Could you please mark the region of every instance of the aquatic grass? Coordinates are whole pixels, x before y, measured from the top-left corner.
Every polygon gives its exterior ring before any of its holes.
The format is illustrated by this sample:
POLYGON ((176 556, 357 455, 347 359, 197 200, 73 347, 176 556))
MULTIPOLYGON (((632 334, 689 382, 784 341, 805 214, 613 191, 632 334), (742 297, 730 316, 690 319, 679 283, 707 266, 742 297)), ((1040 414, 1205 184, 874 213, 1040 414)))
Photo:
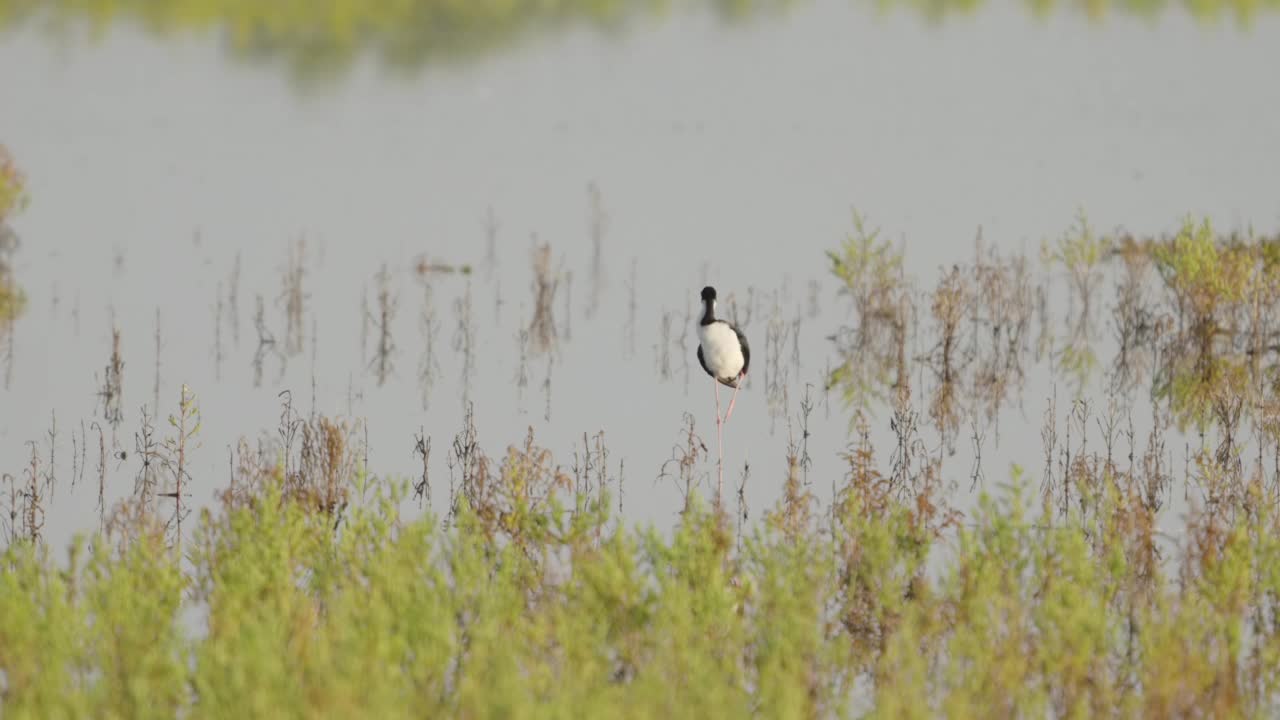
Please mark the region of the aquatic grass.
POLYGON ((23 209, 29 200, 25 185, 25 178, 18 168, 14 159, 7 148, 0 143, 0 221, 6 220, 10 215, 15 214, 23 209))
MULTIPOLYGON (((538 0, 479 1, 464 3, 442 0, 339 2, 322 12, 310 3, 266 4, 242 3, 231 0, 194 0, 180 3, 119 0, 86 3, 81 0, 0 1, 0 28, 30 23, 60 35, 75 33, 97 38, 112 21, 123 22, 163 37, 191 33, 221 33, 234 56, 246 62, 285 67, 298 89, 304 91, 348 77, 359 60, 373 58, 389 68, 410 75, 424 67, 472 62, 550 33, 588 26, 606 34, 617 34, 673 12, 673 5, 659 0, 566 0, 551 3, 538 0)), ((1232 18, 1238 28, 1247 29, 1261 16, 1280 10, 1279 0, 1069 0, 1026 0, 1026 10, 1040 19, 1059 12, 1079 14, 1098 24, 1119 13, 1150 19, 1179 10, 1207 26, 1232 18)), ((706 13, 729 26, 778 17, 797 4, 794 0, 699 0, 675 5, 679 11, 706 13)), ((878 14, 902 8, 932 23, 985 11, 984 0, 872 0, 866 4, 878 14)))
POLYGON ((10 385, 14 351, 14 329, 17 318, 22 314, 27 302, 26 294, 16 280, 11 264, 11 257, 17 251, 19 243, 16 234, 5 221, 25 208, 29 200, 25 185, 25 179, 6 147, 0 143, 0 344, 4 344, 6 361, 5 388, 10 385))
POLYGON ((1267 403, 1277 385, 1280 330, 1273 319, 1280 310, 1280 238, 1251 232, 1218 233, 1207 219, 1185 218, 1170 235, 1141 237, 1096 232, 1082 213, 1069 231, 1042 246, 1043 273, 1061 273, 1069 288, 1067 310, 1055 318, 1044 289, 1054 278, 1041 273, 1036 294, 1025 254, 1003 256, 984 250, 980 233, 972 261, 940 269, 931 289, 901 275, 901 256, 857 215, 852 233, 827 256, 841 295, 847 297, 849 321, 832 333, 836 364, 826 375, 827 390, 836 389, 847 407, 863 412, 886 406, 913 383, 907 363, 932 370, 926 387, 913 389, 930 397, 929 417, 948 447, 953 447, 962 420, 983 415, 991 422, 1003 407, 1019 402, 1016 392, 1026 377, 1026 357, 1034 349, 1037 359, 1049 357, 1054 374, 1068 381, 1072 397, 1082 397, 1104 365, 1097 352, 1099 336, 1093 305, 1104 280, 1116 274, 1115 302, 1108 314, 1120 348, 1105 370, 1113 389, 1135 390, 1146 384, 1160 409, 1170 411, 1179 430, 1227 427, 1233 435, 1267 403), (923 337, 925 351, 907 355, 907 340, 923 337), (1040 337, 1032 341, 1033 311, 1040 337), (918 318, 923 312, 932 322, 924 328, 918 318))
POLYGON ((826 374, 827 389, 838 388, 847 405, 865 410, 889 397, 886 388, 904 380, 899 362, 905 341, 910 301, 910 287, 903 275, 903 251, 880 237, 880 228, 871 228, 861 214, 854 212, 852 229, 837 249, 827 251, 830 271, 841 284, 837 293, 850 299, 849 312, 854 315, 854 324, 841 329, 834 337, 841 363, 826 374), (892 373, 896 366, 899 371, 896 376, 892 373))
MULTIPOLYGON (((682 501, 669 533, 627 523, 621 511, 622 473, 599 435, 584 435, 567 467, 530 431, 508 448, 489 453, 470 409, 448 449, 448 502, 435 514, 427 472, 432 439, 419 428, 412 451, 423 472, 412 480, 374 475, 357 420, 295 412, 291 393, 280 393, 280 424, 254 447, 244 439, 231 451, 231 480, 220 489, 188 463, 201 413, 185 385, 166 432, 144 413, 129 456, 138 485, 64 556, 49 548, 41 527, 53 504, 54 461, 34 442, 25 471, 0 477, 9 512, 0 564, 0 712, 7 717, 443 716, 574 717, 1270 716, 1280 712, 1280 485, 1268 452, 1280 453, 1280 403, 1275 399, 1274 238, 1219 234, 1197 221, 1164 238, 1098 237, 1085 274, 1117 273, 1115 328, 1139 378, 1144 356, 1155 410, 1140 434, 1125 398, 1095 409, 1087 400, 1049 401, 1041 476, 982 467, 984 429, 974 420, 973 504, 942 467, 946 449, 921 440, 919 422, 939 421, 937 385, 949 386, 947 432, 1002 401, 998 384, 1016 388, 1031 344, 1035 296, 1025 258, 996 256, 977 244, 972 262, 941 269, 933 289, 915 290, 874 232, 855 226, 852 254, 835 251, 832 267, 852 279, 851 326, 834 343, 852 368, 870 358, 891 402, 890 442, 874 443, 869 413, 853 412, 842 471, 810 467, 807 391, 776 477, 756 467, 750 483, 782 486, 781 498, 747 523, 745 468, 737 515, 707 499, 706 447, 688 415, 658 480, 671 480, 682 501), (193 481, 218 498, 178 526, 193 481), (1196 442, 1167 434, 1190 417, 1204 429, 1196 442), (916 339, 917 304, 927 312, 923 341, 916 339)), ((455 308, 465 354, 471 327, 470 284, 455 308)), ((772 362, 782 363, 785 336, 776 294, 772 362)), ((99 503, 107 443, 99 427, 99 503)), ((1067 337, 1093 337, 1068 316, 1067 337)))
POLYGON ((1280 515, 1259 480, 1252 492, 1188 514, 1181 559, 1147 578, 1137 524, 1121 522, 1127 499, 1101 476, 1084 485, 1114 488, 1091 498, 1091 511, 1049 515, 1037 512, 1026 475, 1016 467, 998 496, 983 492, 972 516, 961 520, 933 490, 915 490, 879 473, 867 444, 853 450, 830 525, 817 513, 807 522, 757 524, 737 549, 725 518, 695 494, 671 534, 614 523, 608 490, 583 499, 564 489, 546 503, 520 504, 547 461, 528 441, 508 451, 500 478, 511 490, 499 504, 464 493, 449 524, 430 514, 409 518, 401 512, 410 484, 354 470, 343 478, 353 503, 338 523, 305 497, 288 493, 282 471, 269 473, 256 489, 202 513, 179 561, 165 532, 95 535, 77 540, 64 561, 39 542, 13 541, 0 556, 0 703, 7 716, 221 717, 228 716, 553 716, 612 713, 627 717, 763 717, 1049 715, 1056 717, 1207 714, 1253 716, 1274 713, 1280 634, 1268 611, 1280 583, 1280 515))

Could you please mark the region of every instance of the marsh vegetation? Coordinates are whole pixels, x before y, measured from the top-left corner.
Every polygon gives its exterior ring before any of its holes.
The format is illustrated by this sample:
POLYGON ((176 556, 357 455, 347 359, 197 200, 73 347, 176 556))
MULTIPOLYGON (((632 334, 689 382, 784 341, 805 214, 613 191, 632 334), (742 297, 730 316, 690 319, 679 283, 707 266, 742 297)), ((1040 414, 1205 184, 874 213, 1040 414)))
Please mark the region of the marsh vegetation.
POLYGON ((1011 4, 996 21, 935 23, 980 7, 967 1, 850 8, 841 3, 733 2, 232 4, 0 2, 6 142, 0 166, 0 717, 598 717, 1271 717, 1280 708, 1280 236, 1241 224, 1270 217, 1274 129, 1247 130, 1236 119, 1274 116, 1274 99, 1249 87, 1269 66, 1273 2, 1011 4), (697 365, 698 288, 719 288, 718 313, 744 330, 755 353, 717 463, 712 384, 697 365))
MULTIPOLYGON (((217 0, 201 0, 177 4, 118 0, 88 4, 64 0, 0 0, 0 28, 33 26, 63 39, 99 36, 111 23, 130 24, 163 38, 189 34, 216 35, 232 56, 247 63, 283 66, 300 87, 311 88, 349 76, 362 59, 370 58, 399 75, 413 75, 432 65, 458 65, 532 42, 554 33, 564 35, 582 27, 609 35, 616 35, 674 13, 706 13, 731 26, 778 17, 803 4, 792 0, 696 0, 674 4, 652 0, 537 2, 533 0, 461 3, 438 0, 352 2, 322 13, 310 5, 264 6, 217 0)), ((1208 26, 1227 21, 1245 30, 1280 7, 1278 0, 1183 0, 1179 2, 1149 2, 1145 0, 1073 0, 1064 3, 1024 0, 1025 11, 1040 20, 1056 14, 1081 15, 1098 24, 1116 15, 1153 21, 1173 12, 1186 12, 1208 26)), ((967 0, 913 1, 868 3, 877 13, 902 12, 936 23, 977 14, 985 5, 967 0)))
MULTIPOLYGON (((440 355, 452 351, 465 414, 452 438, 403 427, 398 443, 422 470, 414 475, 380 474, 365 418, 300 410, 290 389, 279 391, 275 427, 228 447, 225 475, 201 471, 191 458, 206 452, 200 397, 191 387, 127 413, 119 327, 114 327, 93 417, 51 421, 19 466, 5 468, 0 593, 0 700, 7 716, 181 716, 357 714, 719 716, 1255 716, 1273 714, 1280 683, 1280 540, 1280 325, 1280 236, 1216 232, 1207 220, 1186 219, 1165 237, 1098 232, 1083 215, 1035 257, 1000 252, 979 233, 970 260, 939 269, 931 283, 905 274, 902 246, 858 214, 827 255, 827 276, 794 288, 741 288, 724 301, 726 315, 762 337, 761 368, 748 383, 775 429, 778 476, 741 463, 725 495, 714 493, 712 462, 695 413, 684 416, 670 458, 618 457, 599 430, 557 453, 529 433, 514 443, 487 436, 467 397, 475 372, 476 297, 492 286, 466 266, 417 258, 402 272, 420 286, 418 385, 425 409, 442 374, 440 355), (1000 419, 1027 402, 1035 372, 1052 377, 1040 424, 1042 466, 1024 467, 1000 459, 1000 419), (97 517, 67 548, 48 542, 46 519, 82 493, 96 494, 97 517), (627 502, 638 492, 669 495, 677 511, 668 529, 630 522, 627 502), (836 426, 847 441, 819 477, 810 440, 820 423, 836 426), (805 379, 807 355, 826 358, 816 383, 805 379), (813 329, 831 301, 842 321, 813 329), (436 338, 447 317, 457 324, 450 344, 436 338), (956 468, 957 446, 968 445, 971 465, 956 468), (459 295, 439 307, 446 280, 459 295), (211 502, 195 501, 192 486, 207 488, 211 502)), ((510 395, 522 394, 544 362, 544 421, 551 417, 553 367, 575 348, 568 318, 589 319, 613 286, 602 281, 608 242, 600 188, 590 187, 587 208, 595 239, 582 306, 567 300, 570 275, 549 241, 529 244, 530 297, 511 339, 510 395)), ((263 385, 262 364, 295 362, 314 339, 306 245, 290 241, 278 291, 256 290, 253 385, 263 385)), ((361 300, 363 373, 378 387, 394 376, 399 349, 395 271, 383 262, 361 300)), ((639 315, 632 264, 619 355, 634 351, 637 327, 657 327, 655 380, 689 385, 689 308, 639 315)), ((216 358, 237 356, 237 267, 214 304, 216 358)), ((164 323, 153 322, 158 359, 164 323)))

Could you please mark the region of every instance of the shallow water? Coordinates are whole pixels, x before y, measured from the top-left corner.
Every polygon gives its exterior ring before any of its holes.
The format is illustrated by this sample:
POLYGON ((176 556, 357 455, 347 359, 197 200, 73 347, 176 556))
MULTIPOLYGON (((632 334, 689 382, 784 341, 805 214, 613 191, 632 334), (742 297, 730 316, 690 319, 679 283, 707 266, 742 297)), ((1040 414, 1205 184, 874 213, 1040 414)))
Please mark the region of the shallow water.
MULTIPOLYGON (((157 35, 131 22, 109 23, 99 38, 57 35, 30 21, 0 32, 0 136, 28 176, 32 205, 11 222, 24 242, 13 264, 32 302, 16 326, 12 382, 0 392, 0 471, 20 476, 34 440, 47 458, 50 418, 56 413, 58 488, 45 531, 53 542, 95 524, 94 492, 66 487, 72 463, 71 431, 94 420, 114 322, 122 334, 125 418, 115 440, 131 452, 140 409, 156 395, 156 318, 160 325, 159 394, 164 414, 174 411, 182 382, 198 393, 204 422, 193 474, 197 502, 224 484, 235 438, 274 430, 286 388, 299 409, 367 417, 370 464, 375 471, 417 474, 412 435, 420 427, 434 439, 431 466, 438 505, 447 482, 446 450, 472 400, 483 448, 496 457, 529 427, 567 465, 585 433, 605 432, 611 463, 624 462, 626 515, 635 521, 668 524, 681 503, 673 483, 655 481, 690 411, 714 454, 711 387, 693 357, 697 292, 706 281, 754 308, 739 314, 759 358, 725 435, 730 470, 751 463, 747 498, 754 517, 777 496, 785 471, 786 423, 767 412, 766 327, 776 299, 783 319, 800 318, 798 365, 788 362, 786 415, 795 417, 805 383, 815 385, 810 474, 820 497, 842 468, 850 411, 821 392, 825 370, 836 362, 829 337, 848 316, 823 256, 851 230, 851 206, 904 244, 907 273, 931 290, 942 267, 971 258, 977 231, 1000 251, 1036 253, 1041 239, 1062 234, 1082 207, 1098 228, 1150 233, 1172 230, 1185 212, 1212 217, 1221 228, 1280 225, 1280 124, 1280 92, 1270 76, 1280 62, 1280 20, 1263 14, 1249 27, 1197 23, 1176 7, 1149 21, 1118 14, 1098 23, 1068 12, 1037 20, 1021 6, 993 6, 936 24, 904 9, 882 15, 848 3, 814 2, 736 23, 696 10, 646 20, 615 34, 570 24, 468 57, 397 71, 364 54, 323 82, 301 84, 285 62, 244 60, 217 31, 157 35), (253 381, 255 295, 263 296, 267 329, 283 344, 287 333, 281 279, 296 240, 306 238, 301 349, 283 369, 268 355, 260 388, 253 381), (552 248, 552 266, 567 273, 552 305, 560 340, 555 358, 530 357, 522 390, 519 333, 533 317, 531 250, 535 237, 552 248), (385 264, 395 298, 393 374, 380 388, 362 346, 364 298, 376 306, 376 275, 385 264), (438 377, 424 402, 417 372, 426 341, 420 326, 425 289, 415 270, 420 258, 475 267, 474 275, 432 275, 438 377), (456 303, 470 294, 475 368, 465 383, 456 303), (222 362, 215 362, 216 301, 238 286, 238 344, 224 305, 222 362), (597 294, 590 226, 592 182, 605 216, 597 294), (485 230, 490 211, 497 228, 491 256, 485 230)), ((1029 370, 1021 397, 984 436, 983 473, 995 483, 1012 463, 1043 467, 1040 421, 1056 375, 1039 364, 1029 370)), ((965 426, 943 471, 962 488, 970 485, 974 451, 965 426)), ((108 464, 113 497, 130 493, 137 464, 129 459, 108 464)), ((1103 406, 1108 396, 1099 376, 1084 386, 1084 396, 1103 406)), ((1056 278, 1051 315, 1060 324, 1068 313, 1056 278)), ((874 439, 890 437, 884 408, 871 421, 874 439)), ((924 428, 929 447, 941 447, 936 429, 924 428)), ((1106 344, 1109 330, 1100 318, 1093 331, 1106 344)))

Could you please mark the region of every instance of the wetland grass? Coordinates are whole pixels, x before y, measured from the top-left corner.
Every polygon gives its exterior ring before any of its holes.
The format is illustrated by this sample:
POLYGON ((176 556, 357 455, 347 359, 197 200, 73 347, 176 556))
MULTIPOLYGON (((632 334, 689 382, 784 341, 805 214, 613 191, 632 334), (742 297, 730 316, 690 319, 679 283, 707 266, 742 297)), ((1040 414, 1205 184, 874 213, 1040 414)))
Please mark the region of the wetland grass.
POLYGON ((454 300, 453 307, 456 324, 452 340, 454 351, 461 357, 459 381, 458 385, 461 389, 461 400, 464 408, 469 408, 471 404, 470 392, 472 379, 476 372, 475 360, 476 344, 476 327, 473 314, 471 277, 467 276, 462 294, 454 300))
MULTIPOLYGON (((1188 220, 1167 237, 1099 233, 1084 220, 1046 246, 1038 272, 1023 254, 998 254, 979 236, 972 257, 923 280, 906 276, 901 250, 857 217, 851 235, 828 258, 846 319, 828 334, 830 362, 822 387, 805 381, 821 296, 814 284, 750 291, 729 315, 765 326, 765 406, 787 437, 732 472, 734 500, 711 503, 713 462, 691 414, 686 413, 650 492, 672 494, 680 509, 668 532, 636 526, 622 514, 623 465, 602 432, 583 432, 563 464, 531 428, 506 448, 485 443, 469 395, 478 345, 469 272, 453 303, 464 418, 445 450, 449 496, 432 498, 432 438, 417 422, 401 436, 414 478, 375 474, 364 420, 299 412, 286 389, 272 429, 228 448, 228 478, 220 487, 197 471, 202 424, 198 396, 184 383, 164 430, 144 405, 128 452, 114 441, 123 419, 121 333, 115 326, 99 399, 103 419, 72 433, 72 484, 56 494, 58 419, 0 479, 4 548, 0 552, 0 711, 6 716, 220 717, 230 715, 419 717, 604 715, 694 717, 1271 716, 1280 696, 1280 384, 1280 237, 1218 233, 1206 222, 1188 220), (1024 401, 1037 354, 1054 367, 1041 424, 1040 478, 1000 462, 998 417, 1024 401), (98 432, 97 533, 77 538, 64 556, 51 549, 49 520, 81 488, 89 429, 98 432), (811 444, 830 396, 849 413, 847 446, 824 465, 811 444), (1060 315, 1041 288, 1058 282, 1070 299, 1060 315), (109 482, 125 466, 133 487, 117 499, 109 482), (952 453, 966 450, 974 465, 950 469, 952 453), (1080 388, 1105 388, 1105 404, 1079 394, 1080 388), (215 502, 198 508, 195 488, 212 490, 215 502)), ((534 249, 533 318, 502 337, 522 352, 513 385, 527 384, 539 341, 565 341, 550 314, 559 278, 546 245, 534 249)), ((661 309, 656 375, 670 380, 688 311, 661 309)), ((367 323, 375 347, 389 347, 394 301, 384 265, 367 323)), ((266 353, 280 356, 257 295, 255 387, 266 353)), ((426 353, 434 356, 435 273, 428 272, 421 316, 426 353)), ((547 418, 553 353, 547 346, 547 418)))
POLYGON ((17 234, 6 221, 25 207, 28 201, 24 177, 6 148, 0 143, 0 343, 3 347, 3 356, 5 365, 4 386, 7 391, 11 386, 16 346, 15 332, 17 319, 26 305, 26 296, 16 279, 11 263, 19 247, 19 240, 17 234))
POLYGON ((104 420, 113 427, 113 432, 117 429, 123 420, 123 377, 124 363, 121 352, 121 332, 118 327, 113 326, 111 330, 111 352, 103 374, 102 387, 98 394, 101 405, 104 420))
MULTIPOLYGON (((1046 494, 1044 513, 1023 473, 1015 468, 1001 500, 983 493, 976 509, 962 516, 951 505, 935 458, 896 457, 882 472, 862 415, 832 502, 818 501, 803 478, 803 436, 788 442, 783 496, 751 526, 707 507, 691 485, 683 513, 669 537, 627 526, 609 510, 618 485, 601 436, 588 436, 569 471, 530 435, 492 460, 479 446, 473 419, 453 441, 454 493, 448 523, 401 515, 407 483, 367 475, 338 425, 323 419, 304 421, 321 433, 286 452, 287 473, 268 448, 244 458, 220 504, 203 513, 185 545, 191 573, 179 572, 161 521, 143 505, 117 507, 111 539, 77 545, 63 566, 39 550, 41 461, 35 453, 23 500, 22 534, 3 554, 0 630, 5 634, 6 714, 109 713, 147 707, 146 716, 221 715, 265 703, 297 715, 361 712, 466 715, 519 706, 696 717, 765 708, 772 718, 912 713, 966 717, 978 712, 1103 716, 1270 713, 1279 678, 1269 660, 1280 638, 1268 615, 1280 554, 1274 484, 1248 470, 1221 469, 1207 453, 1183 481, 1209 499, 1182 520, 1178 556, 1169 555, 1156 519, 1173 488, 1162 485, 1166 467, 1135 450, 1085 444, 1093 416, 1077 404, 1066 416, 1072 441, 1059 466, 1079 491, 1046 494), (193 636, 178 615, 187 602, 206 608, 210 632, 193 636), (95 632, 93 617, 112 617, 114 634, 95 632), (131 673, 128 693, 113 682, 111 669, 131 673)), ((688 417, 689 446, 702 453, 688 417)), ((303 422, 286 410, 283 425, 303 422)))
POLYGON ((284 352, 292 357, 301 353, 304 345, 304 317, 308 295, 304 289, 304 281, 306 273, 306 243, 304 238, 300 238, 289 246, 286 266, 282 274, 282 288, 276 302, 283 305, 285 322, 285 335, 284 352))
POLYGON ((369 315, 366 320, 375 329, 377 338, 373 356, 369 361, 368 366, 375 376, 379 387, 384 385, 394 370, 393 359, 396 348, 393 338, 393 322, 399 303, 396 293, 392 290, 390 274, 387 266, 383 265, 377 276, 376 314, 369 315))
MULTIPOLYGON (((406 1, 371 0, 338 17, 318 18, 314 9, 308 5, 290 6, 273 14, 260 7, 226 0, 197 0, 191 11, 169 6, 153 6, 139 0, 113 0, 92 6, 62 0, 0 15, 0 30, 31 24, 56 25, 60 33, 73 35, 118 24, 134 26, 159 37, 196 33, 224 34, 234 38, 228 52, 242 60, 285 73, 296 91, 303 95, 350 80, 363 62, 408 76, 438 67, 471 63, 548 36, 556 36, 587 27, 606 34, 624 32, 660 19, 667 10, 663 4, 637 0, 624 0, 603 5, 589 0, 568 0, 550 5, 532 0, 511 0, 495 7, 437 0, 406 1), (250 27, 259 29, 252 41, 237 34, 250 27)), ((1168 16, 1184 16, 1208 27, 1232 26, 1244 33, 1280 8, 1274 0, 1191 0, 1156 4, 1143 0, 1078 0, 1051 6, 1038 0, 1017 2, 1037 21, 1062 12, 1100 24, 1120 18, 1155 22, 1168 16)), ((790 0, 695 0, 689 8, 729 27, 745 27, 800 4, 790 0)), ((924 22, 962 21, 983 8, 969 1, 950 0, 934 3, 893 3, 894 9, 919 14, 924 22)))
POLYGON ((430 409, 430 398, 436 382, 442 373, 437 351, 440 322, 436 312, 435 291, 430 282, 424 281, 422 302, 419 314, 419 330, 424 346, 419 358, 417 376, 423 411, 430 409))
POLYGON ((531 348, 535 355, 541 355, 555 350, 560 336, 554 314, 554 302, 556 293, 566 276, 563 270, 552 272, 552 251, 549 243, 539 243, 535 236, 531 255, 533 279, 531 288, 533 296, 533 314, 528 326, 528 333, 531 340, 531 348))

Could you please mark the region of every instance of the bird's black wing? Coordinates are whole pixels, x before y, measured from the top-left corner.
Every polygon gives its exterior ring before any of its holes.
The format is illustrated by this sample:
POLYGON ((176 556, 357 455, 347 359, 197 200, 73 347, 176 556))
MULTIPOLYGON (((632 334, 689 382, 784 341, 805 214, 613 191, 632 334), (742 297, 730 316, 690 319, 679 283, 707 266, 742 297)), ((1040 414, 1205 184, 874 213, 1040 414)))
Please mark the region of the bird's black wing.
POLYGON ((750 350, 748 342, 744 334, 735 326, 733 329, 738 339, 743 357, 743 366, 741 372, 742 376, 746 374, 749 366, 750 354, 750 350))
POLYGON ((705 362, 703 351, 701 345, 699 345, 697 351, 697 357, 701 366, 708 375, 714 376, 714 374, 710 371, 705 362))

